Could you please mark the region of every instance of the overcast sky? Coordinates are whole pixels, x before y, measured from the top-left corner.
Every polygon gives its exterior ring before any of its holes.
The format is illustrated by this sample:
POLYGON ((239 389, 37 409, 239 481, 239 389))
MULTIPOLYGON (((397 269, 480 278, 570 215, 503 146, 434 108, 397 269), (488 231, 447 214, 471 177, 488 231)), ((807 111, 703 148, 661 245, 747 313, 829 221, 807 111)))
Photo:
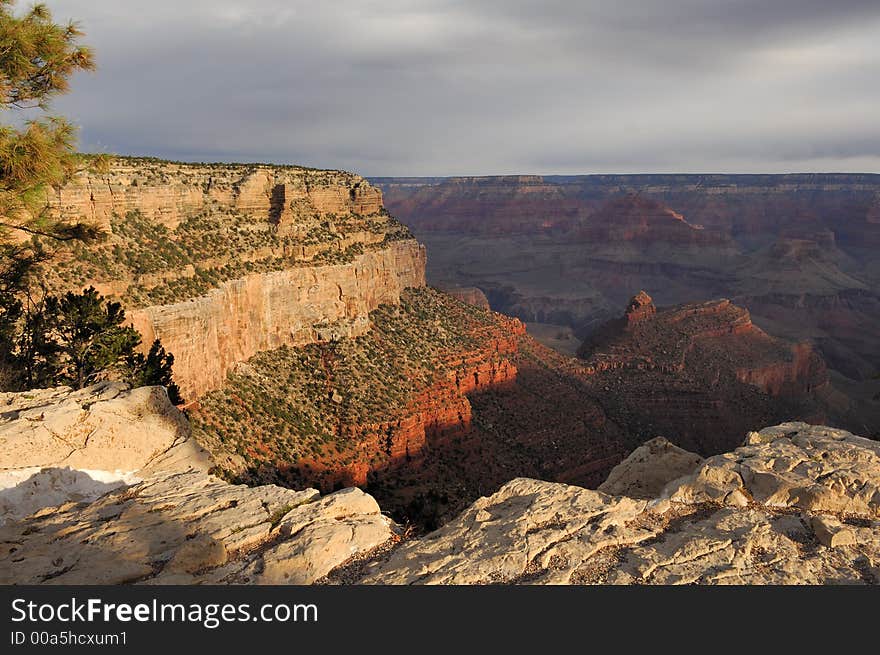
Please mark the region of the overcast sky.
POLYGON ((79 19, 97 55, 98 72, 77 75, 72 94, 56 101, 56 108, 80 125, 83 150, 200 161, 263 161, 348 169, 367 175, 455 175, 516 173, 880 171, 880 0, 235 0, 48 0, 57 19, 79 19))

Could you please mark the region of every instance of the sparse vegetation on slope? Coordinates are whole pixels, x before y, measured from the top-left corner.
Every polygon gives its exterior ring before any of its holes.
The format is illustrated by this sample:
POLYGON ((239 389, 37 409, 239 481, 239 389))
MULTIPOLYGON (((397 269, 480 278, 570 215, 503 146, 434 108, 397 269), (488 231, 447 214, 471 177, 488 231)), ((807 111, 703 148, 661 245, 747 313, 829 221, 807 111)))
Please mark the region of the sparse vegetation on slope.
POLYGON ((368 218, 357 215, 339 216, 310 215, 294 233, 280 231, 265 218, 218 206, 212 206, 189 216, 173 229, 147 217, 139 210, 131 210, 123 216, 116 214, 111 217, 109 238, 100 244, 71 244, 66 259, 52 270, 54 285, 61 288, 81 286, 93 282, 123 283, 125 290, 119 295, 126 306, 132 308, 177 302, 204 294, 224 281, 241 278, 248 274, 285 270, 295 266, 315 266, 349 263, 369 249, 379 248, 390 241, 412 237, 407 229, 384 211, 368 218))
POLYGON ((279 349, 258 354, 229 375, 226 386, 201 398, 199 410, 191 414, 197 438, 222 451, 238 454, 248 467, 292 465, 304 459, 321 461, 340 467, 350 465, 359 454, 359 438, 375 432, 377 425, 402 420, 418 395, 436 381, 466 369, 465 354, 480 350, 486 342, 480 330, 498 326, 498 315, 459 302, 433 289, 407 289, 399 306, 384 305, 369 314, 373 328, 363 337, 279 349))

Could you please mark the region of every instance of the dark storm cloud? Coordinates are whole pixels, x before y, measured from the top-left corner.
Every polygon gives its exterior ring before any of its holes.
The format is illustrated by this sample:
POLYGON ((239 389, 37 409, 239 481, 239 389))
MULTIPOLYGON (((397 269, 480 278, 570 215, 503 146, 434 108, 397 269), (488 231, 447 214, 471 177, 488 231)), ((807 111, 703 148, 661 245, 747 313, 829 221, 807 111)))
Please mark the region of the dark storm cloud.
POLYGON ((99 72, 76 77, 73 93, 57 105, 80 124, 86 149, 198 160, 261 160, 346 168, 373 175, 463 174, 525 172, 880 170, 880 89, 876 83, 880 56, 880 4, 875 0, 618 0, 614 2, 495 0, 345 0, 330 2, 275 0, 129 3, 116 0, 56 0, 48 2, 59 18, 79 18, 97 52, 99 72))

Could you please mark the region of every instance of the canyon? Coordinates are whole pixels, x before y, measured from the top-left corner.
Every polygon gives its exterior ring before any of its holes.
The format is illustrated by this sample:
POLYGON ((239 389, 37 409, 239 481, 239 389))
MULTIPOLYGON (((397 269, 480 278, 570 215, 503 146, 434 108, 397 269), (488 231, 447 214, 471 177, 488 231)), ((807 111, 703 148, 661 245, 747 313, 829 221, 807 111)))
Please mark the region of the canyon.
POLYGON ((214 455, 222 474, 232 481, 293 487, 314 486, 326 492, 353 485, 367 489, 395 518, 429 528, 442 524, 475 499, 512 478, 525 476, 596 487, 630 450, 658 434, 675 434, 678 444, 707 456, 733 447, 754 422, 774 423, 793 416, 812 421, 845 420, 846 409, 830 384, 824 362, 807 344, 793 344, 771 337, 752 324, 748 312, 724 300, 657 310, 645 292, 635 296, 623 316, 598 331, 605 338, 584 345, 579 358, 565 357, 533 340, 520 321, 451 298, 431 289, 409 289, 402 295, 400 305, 372 311, 370 332, 360 337, 265 352, 239 366, 220 390, 205 395, 188 411, 197 441, 214 455))
MULTIPOLYGON (((382 190, 361 177, 343 172, 259 165, 189 164, 120 158, 104 174, 87 173, 46 199, 61 216, 96 222, 108 235, 101 243, 68 247, 45 277, 50 290, 75 289, 89 283, 124 304, 128 318, 149 343, 157 337, 175 357, 174 373, 183 393, 194 442, 211 454, 214 472, 230 482, 332 492, 354 486, 366 489, 397 519, 427 530, 443 524, 479 497, 522 475, 596 488, 632 449, 661 434, 675 435, 677 444, 706 457, 732 448, 749 428, 794 419, 832 423, 856 430, 862 406, 840 390, 811 340, 782 341, 755 326, 749 312, 727 298, 660 308, 645 291, 615 305, 612 314, 592 313, 593 331, 583 336, 572 330, 565 355, 539 343, 520 319, 492 311, 503 291, 474 284, 426 285, 426 267, 435 257, 384 207, 382 190)), ((686 264, 733 256, 737 246, 732 235, 716 233, 638 191, 612 197, 594 213, 572 222, 573 210, 547 229, 579 243, 602 243, 613 259, 617 247, 687 255, 686 264)), ((535 178, 516 178, 535 202, 557 191, 535 178)), ((641 278, 624 275, 614 281, 620 291, 641 278)), ((522 230, 532 220, 522 213, 522 230)))
POLYGON ((755 323, 771 334, 796 342, 808 342, 827 362, 833 383, 852 401, 849 427, 867 435, 880 434, 880 333, 876 328, 880 315, 880 271, 876 245, 880 240, 877 212, 880 207, 880 176, 867 174, 711 175, 657 175, 519 176, 453 178, 373 178, 388 206, 429 249, 427 281, 440 286, 476 287, 486 295, 493 310, 521 318, 541 341, 567 354, 611 318, 635 291, 643 288, 661 305, 670 306, 724 297, 749 310, 755 323))
MULTIPOLYGON (((5 583, 185 584, 829 582, 877 582, 877 446, 863 435, 875 400, 854 392, 871 383, 871 358, 855 357, 874 342, 858 330, 872 315, 872 288, 848 247, 853 234, 788 226, 766 245, 760 220, 725 229, 665 203, 656 187, 600 193, 588 212, 558 181, 532 177, 443 181, 456 189, 489 184, 479 194, 509 194, 508 205, 454 225, 443 219, 458 190, 437 206, 439 255, 428 246, 387 211, 380 188, 355 174, 292 167, 177 163, 122 158, 102 174, 88 173, 46 198, 56 213, 102 226, 105 240, 64 247, 43 280, 51 292, 92 286, 123 303, 130 323, 175 354, 174 374, 188 402, 175 408, 162 387, 131 388, 112 379, 79 391, 63 388, 0 395, 0 535, 5 583), (813 333, 816 302, 825 302, 841 336, 823 340, 813 333), (553 337, 555 350, 535 338, 530 322, 538 317, 553 337), (558 296, 541 287, 550 280, 558 289, 580 280, 588 285, 558 296), (553 197, 560 209, 536 227, 535 217, 553 197), (574 277, 567 258, 578 251, 581 263, 574 277), (802 318, 800 329, 777 329, 802 318)), ((385 189, 389 198, 428 192, 411 182, 385 189)))

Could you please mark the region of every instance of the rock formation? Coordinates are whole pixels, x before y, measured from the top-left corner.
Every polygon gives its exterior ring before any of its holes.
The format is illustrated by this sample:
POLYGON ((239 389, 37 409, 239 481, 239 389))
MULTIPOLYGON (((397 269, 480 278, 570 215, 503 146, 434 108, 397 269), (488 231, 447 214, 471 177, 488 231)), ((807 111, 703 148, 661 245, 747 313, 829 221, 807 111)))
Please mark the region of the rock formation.
POLYGON ((624 316, 628 327, 641 321, 653 318, 656 313, 656 308, 651 297, 645 291, 641 291, 631 299, 624 316))
POLYGON ((579 355, 586 360, 588 371, 606 371, 624 369, 683 371, 701 355, 711 355, 708 351, 723 347, 730 355, 731 349, 742 356, 736 359, 726 358, 733 363, 737 380, 759 387, 767 394, 777 396, 787 393, 812 392, 828 385, 827 372, 821 359, 807 343, 790 345, 768 335, 753 324, 748 311, 733 304, 726 299, 671 308, 658 314, 650 296, 642 291, 632 298, 623 318, 607 322, 582 344, 579 355))
POLYGON ((512 360, 525 329, 520 322, 466 305, 444 294, 425 288, 404 291, 399 307, 387 305, 371 314, 372 329, 360 337, 296 348, 285 348, 263 353, 236 368, 224 387, 203 397, 188 413, 196 424, 196 438, 215 455, 221 468, 232 478, 245 481, 277 482, 292 486, 313 485, 327 491, 344 486, 372 484, 380 479, 395 478, 401 470, 418 474, 450 444, 473 432, 471 397, 492 390, 499 392, 515 384, 518 370, 512 360))
MULTIPOLYGON (((428 282, 483 288, 493 309, 530 323, 551 324, 573 330, 582 340, 615 315, 634 289, 644 288, 661 306, 675 305, 724 296, 751 312, 754 322, 771 334, 796 342, 810 341, 841 380, 849 428, 864 434, 880 434, 880 404, 872 400, 878 390, 872 380, 880 370, 880 302, 878 268, 880 175, 835 174, 794 175, 628 175, 373 179, 383 189, 387 207, 409 225, 429 250, 428 282)), ((533 334, 545 344, 569 353, 570 347, 551 338, 559 332, 544 326, 533 334)))
POLYGON ((52 290, 65 290, 94 285, 100 292, 122 300, 132 324, 142 332, 146 347, 157 337, 175 357, 175 375, 184 396, 190 399, 220 385, 233 365, 269 348, 363 334, 368 328, 368 313, 383 303, 396 304, 404 288, 424 285, 425 250, 383 209, 381 192, 359 176, 341 172, 263 165, 202 165, 116 158, 106 174, 84 174, 47 199, 58 215, 92 221, 104 229, 108 239, 89 247, 73 244, 47 273, 46 280, 52 290))
POLYGON ((876 584, 880 576, 880 450, 877 442, 825 427, 791 422, 750 434, 745 444, 733 452, 711 458, 651 500, 637 499, 535 480, 515 479, 491 496, 479 500, 454 521, 428 536, 405 543, 389 555, 363 569, 362 582, 389 584, 475 584, 498 583, 555 584, 876 584))
POLYGON ((327 171, 300 167, 253 164, 197 164, 177 163, 145 158, 114 158, 107 173, 85 174, 67 186, 52 192, 48 200, 63 216, 73 219, 85 218, 110 230, 114 215, 123 216, 131 211, 138 211, 148 219, 173 229, 209 204, 225 205, 246 214, 260 214, 280 225, 295 220, 302 207, 322 215, 352 213, 366 216, 379 213, 383 207, 381 191, 357 176, 339 171, 327 171))
POLYGON ((791 344, 770 336, 753 324, 749 312, 725 299, 656 310, 648 294, 641 292, 631 300, 624 315, 601 326, 582 345, 579 353, 583 363, 575 367, 586 377, 610 419, 625 427, 625 432, 638 440, 629 447, 658 434, 677 434, 678 444, 706 456, 735 447, 737 438, 752 425, 795 417, 818 422, 835 413, 826 365, 808 344, 791 344))
POLYGON ((369 328, 368 313, 382 304, 396 304, 404 288, 423 285, 424 250, 412 241, 401 241, 356 257, 351 263, 299 268, 252 275, 226 282, 202 296, 174 304, 147 307, 128 312, 131 322, 144 336, 145 344, 159 337, 167 350, 175 355, 175 376, 185 397, 193 398, 220 386, 236 362, 241 362, 262 351, 285 345, 298 345, 364 334, 369 328))
POLYGON ((226 476, 235 481, 317 487, 325 491, 351 485, 364 486, 397 518, 432 527, 450 518, 477 497, 515 477, 528 476, 592 487, 601 483, 630 450, 657 434, 676 434, 682 445, 707 456, 735 447, 740 435, 753 425, 792 418, 819 420, 826 384, 821 359, 805 347, 794 347, 766 335, 751 324, 748 313, 725 300, 657 311, 647 293, 636 295, 623 317, 608 326, 605 340, 583 361, 563 357, 530 339, 521 322, 474 307, 430 289, 411 289, 402 294, 400 306, 386 306, 370 314, 371 330, 358 338, 264 352, 236 368, 222 388, 205 396, 190 412, 198 441, 215 455, 226 476))
POLYGON ((866 239, 871 245, 880 236, 877 199, 880 195, 880 174, 715 175, 657 174, 651 175, 520 176, 436 178, 371 178, 372 182, 383 189, 387 208, 413 227, 420 236, 428 232, 465 232, 469 234, 506 234, 547 232, 550 226, 568 227, 591 214, 609 200, 631 193, 658 200, 710 231, 734 236, 773 233, 811 216, 824 216, 844 241, 866 239))
POLYGON ((189 425, 181 413, 171 404, 163 387, 146 387, 130 390, 125 384, 108 382, 79 391, 63 388, 0 395, 0 522, 25 516, 44 506, 94 498, 112 488, 140 481, 142 476, 173 468, 206 471, 210 465, 208 455, 189 439, 189 425))
POLYGON ((458 287, 454 286, 450 287, 440 285, 440 288, 443 292, 466 303, 486 310, 490 310, 490 305, 488 299, 483 291, 476 287, 458 287))
MULTIPOLYGON (((130 470, 135 477, 81 494, 82 485, 31 490, 30 515, 7 514, 0 528, 0 582, 7 584, 307 584, 311 583, 456 584, 782 584, 877 583, 880 573, 880 443, 841 430, 790 422, 749 434, 741 447, 703 461, 659 438, 632 452, 599 491, 525 478, 515 478, 435 532, 410 539, 380 509, 373 497, 351 487, 322 497, 315 489, 232 485, 204 471, 208 461, 188 435, 187 421, 169 404, 161 388, 128 389, 118 385, 104 384, 78 392, 61 389, 3 395, 3 438, 19 444, 4 462, 3 475, 50 464, 41 472, 96 473, 57 466, 56 442, 70 442, 71 452, 130 470)), ((0 499, 25 485, 0 489, 0 499)))
POLYGON ((382 515, 374 499, 355 488, 320 497, 316 490, 296 491, 271 485, 256 487, 234 486, 205 473, 191 472, 154 478, 112 491, 90 504, 72 502, 53 508, 44 508, 23 521, 12 522, 0 527, 0 540, 4 547, 0 559, 0 581, 4 584, 115 584, 134 583, 167 584, 231 583, 268 584, 309 584, 354 556, 368 552, 396 537, 393 523, 382 515))
POLYGON ((594 243, 615 243, 642 242, 647 244, 668 243, 684 246, 699 245, 707 246, 714 245, 721 246, 726 243, 725 235, 714 232, 707 232, 700 226, 693 225, 686 220, 683 215, 655 200, 637 193, 629 193, 610 200, 572 228, 572 239, 594 243))
POLYGON ((659 495, 668 483, 693 471, 704 460, 699 455, 683 450, 662 437, 656 437, 635 450, 610 471, 607 480, 597 487, 598 491, 611 495, 627 496, 631 498, 653 498, 659 495))
POLYGON ((376 501, 356 488, 321 497, 315 489, 297 491, 272 485, 255 487, 233 486, 206 472, 211 460, 189 437, 189 423, 169 402, 161 386, 129 390, 121 385, 103 384, 77 392, 65 389, 3 395, 2 437, 4 457, 0 471, 0 506, 6 523, 0 524, 0 584, 120 584, 124 583, 183 584, 209 583, 302 584, 313 582, 353 556, 362 555, 398 537, 398 527, 382 515, 376 501))

